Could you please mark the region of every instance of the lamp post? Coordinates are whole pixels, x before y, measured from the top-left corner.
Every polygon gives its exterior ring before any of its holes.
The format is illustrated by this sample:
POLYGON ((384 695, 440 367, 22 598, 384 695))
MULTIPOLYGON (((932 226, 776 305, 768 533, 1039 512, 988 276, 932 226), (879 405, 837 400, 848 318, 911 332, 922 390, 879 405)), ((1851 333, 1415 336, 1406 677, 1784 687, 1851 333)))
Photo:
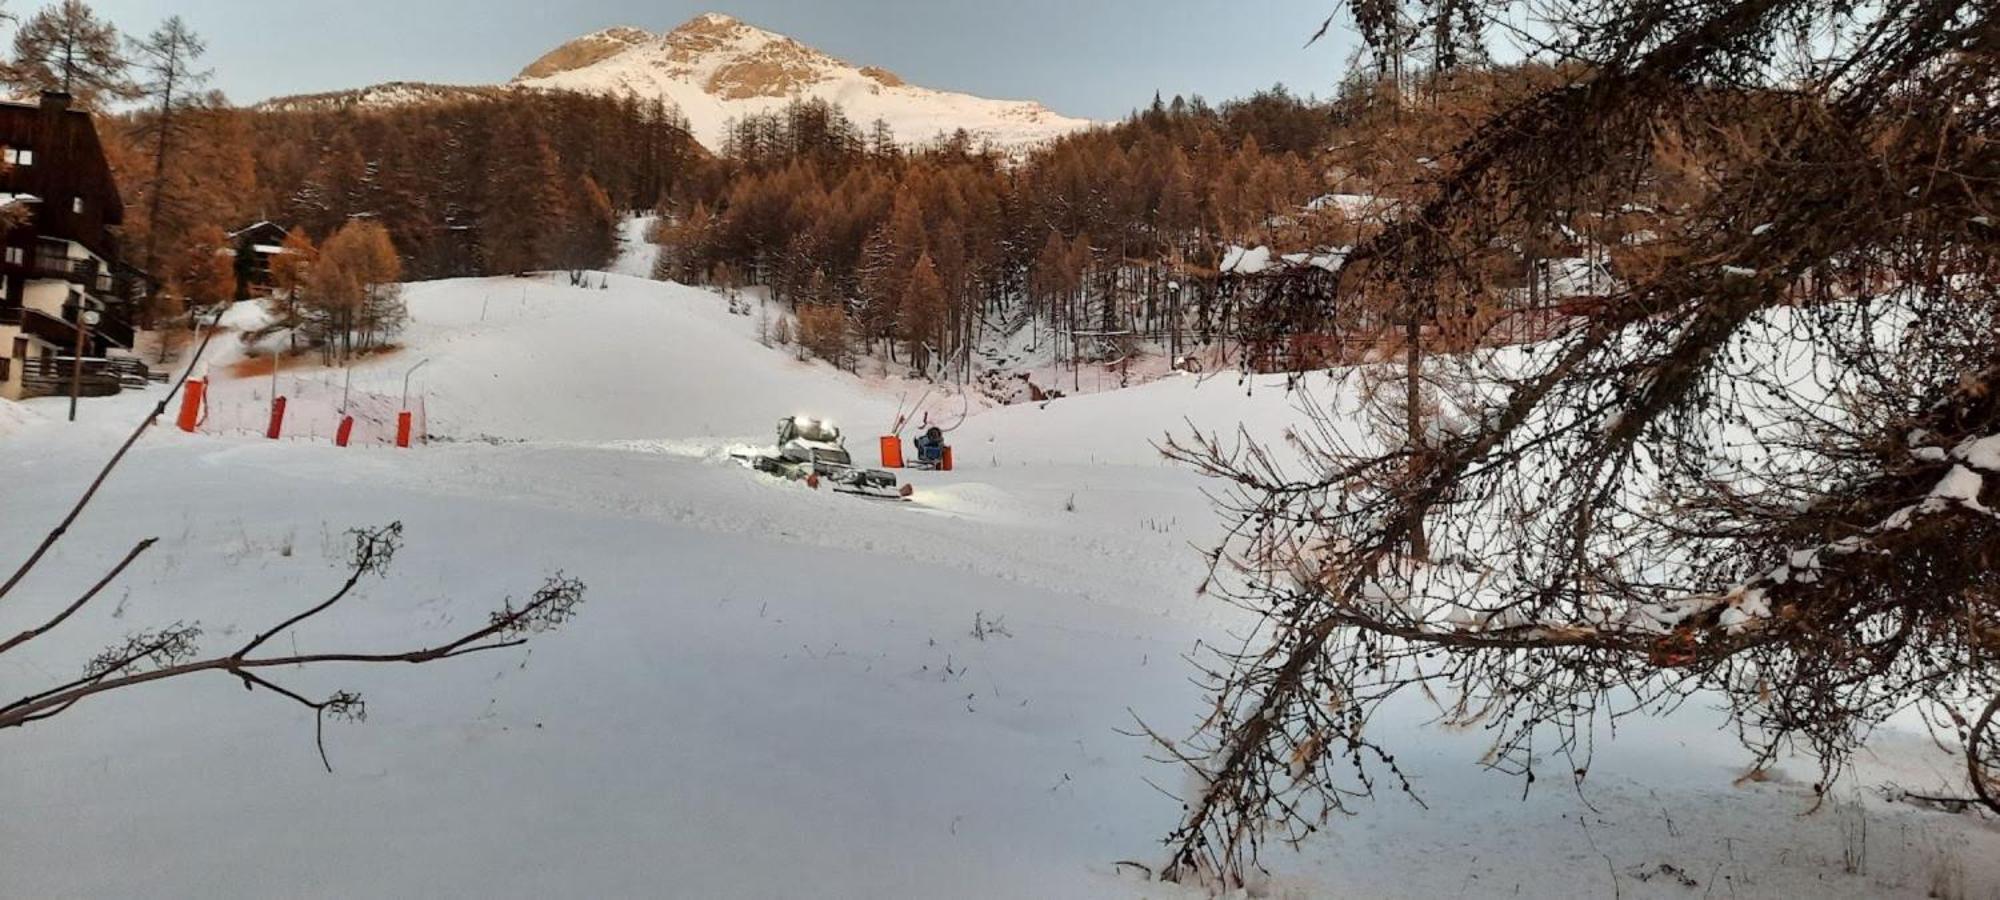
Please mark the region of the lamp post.
POLYGON ((99 312, 84 307, 80 298, 76 305, 77 315, 76 340, 74 349, 68 421, 75 422, 77 418, 83 368, 83 357, 85 350, 88 329, 98 323, 100 319, 99 312))
POLYGON ((415 372, 425 366, 432 360, 425 358, 409 369, 406 373, 403 385, 403 390, 401 406, 401 410, 409 410, 409 405, 408 401, 410 381, 415 372))
POLYGON ((411 446, 413 419, 408 400, 411 379, 415 372, 430 362, 429 357, 417 363, 407 371, 404 379, 402 399, 397 418, 396 444, 398 448, 406 449, 411 446))

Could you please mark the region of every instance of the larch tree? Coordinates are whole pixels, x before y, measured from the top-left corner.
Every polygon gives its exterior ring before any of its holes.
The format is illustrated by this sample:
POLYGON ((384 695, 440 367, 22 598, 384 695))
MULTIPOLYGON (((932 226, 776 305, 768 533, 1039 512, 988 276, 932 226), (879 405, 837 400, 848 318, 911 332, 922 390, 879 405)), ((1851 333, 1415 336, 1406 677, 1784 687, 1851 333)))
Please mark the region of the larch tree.
POLYGON ((496 273, 519 274, 549 267, 560 258, 560 242, 570 219, 571 186, 561 183, 561 162, 542 129, 530 121, 521 123, 517 132, 505 141, 495 156, 489 175, 488 193, 495 200, 488 205, 481 223, 481 238, 490 268, 496 273))
POLYGON ((617 252, 617 217, 608 195, 595 179, 586 174, 578 181, 570 208, 573 212, 559 238, 562 245, 561 267, 572 271, 604 268, 617 252))
POLYGON ((945 318, 947 300, 945 286, 930 253, 924 250, 919 255, 904 285, 898 308, 898 324, 900 333, 907 347, 908 358, 913 368, 920 373, 930 374, 945 318))
POLYGON ((148 271, 159 268, 198 227, 213 225, 228 228, 240 225, 257 190, 254 149, 243 111, 220 107, 204 101, 185 104, 175 114, 173 150, 163 160, 156 156, 156 112, 140 112, 130 119, 133 130, 104 129, 107 146, 130 145, 126 165, 119 166, 128 213, 121 240, 124 246, 149 250, 153 263, 141 266, 148 271))
POLYGON ((139 98, 141 91, 129 77, 129 62, 122 52, 120 35, 114 26, 98 18, 93 10, 81 0, 66 0, 36 12, 21 25, 14 38, 14 59, 5 69, 7 84, 21 91, 55 91, 70 95, 80 109, 99 110, 114 102, 139 98))
POLYGON ((150 195, 147 199, 147 230, 141 268, 150 272, 156 267, 162 236, 162 223, 169 205, 168 168, 174 152, 189 135, 182 109, 202 94, 202 89, 211 77, 211 71, 195 68, 206 51, 206 43, 178 16, 173 16, 144 39, 131 41, 137 64, 145 79, 137 88, 156 105, 151 118, 141 125, 139 137, 150 142, 150 195))
POLYGON ((859 319, 869 343, 894 335, 900 314, 899 307, 907 292, 907 283, 926 247, 922 211, 912 191, 897 193, 888 219, 871 234, 863 251, 859 319))
POLYGON ((320 342, 330 362, 349 363, 357 352, 364 352, 399 330, 405 318, 398 283, 402 276, 402 264, 386 228, 373 221, 355 219, 326 240, 306 274, 307 284, 305 300, 309 329, 320 342))
POLYGON ((226 234, 220 226, 206 225, 195 229, 184 238, 174 255, 172 277, 181 287, 190 308, 210 307, 234 301, 237 286, 234 261, 226 234))
POLYGON ((304 228, 296 227, 289 231, 277 254, 270 259, 271 294, 264 304, 271 316, 273 326, 289 331, 292 350, 297 350, 300 331, 306 323, 306 292, 311 280, 311 272, 318 259, 319 251, 304 228))
POLYGON ((1877 724, 1913 711, 1965 757, 1964 801, 2000 811, 1994 722, 2000 719, 2000 344, 2000 232, 1992 224, 2000 160, 2000 8, 1968 0, 1859 4, 1833 0, 1563 2, 1498 4, 1492 14, 1533 16, 1556 63, 1549 84, 1486 115, 1413 186, 1403 212, 1348 252, 1345 265, 1284 311, 1315 328, 1359 294, 1459 299, 1514 290, 1489 278, 1492 255, 1574 211, 1608 214, 1646 205, 1665 174, 1701 158, 1685 208, 1657 224, 1655 264, 1630 274, 1528 353, 1430 358, 1463 385, 1414 466, 1410 446, 1355 432, 1349 402, 1324 396, 1280 445, 1193 435, 1176 440, 1168 454, 1217 477, 1230 534, 1211 548, 1209 591, 1257 617, 1242 643, 1201 654, 1205 717, 1184 740, 1149 730, 1163 754, 1190 775, 1165 874, 1228 889, 1256 877, 1264 847, 1305 841, 1379 788, 1418 791, 1371 723, 1393 701, 1434 707, 1444 724, 1491 734, 1487 766, 1520 777, 1583 785, 1604 723, 1675 708, 1697 694, 1721 700, 1754 768, 1801 747, 1823 767, 1813 789, 1828 792, 1877 724), (1410 552, 1419 525, 1430 537, 1430 558, 1410 552))

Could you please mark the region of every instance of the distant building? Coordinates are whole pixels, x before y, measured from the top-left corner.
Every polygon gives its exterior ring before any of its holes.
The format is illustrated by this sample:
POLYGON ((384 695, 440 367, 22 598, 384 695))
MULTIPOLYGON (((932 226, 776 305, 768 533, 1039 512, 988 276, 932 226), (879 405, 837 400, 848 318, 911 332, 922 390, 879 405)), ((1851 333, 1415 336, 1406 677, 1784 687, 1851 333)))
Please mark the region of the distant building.
MULTIPOLYGON (((71 107, 68 95, 48 92, 38 104, 0 103, 0 203, 25 207, 26 217, 0 235, 0 397, 13 399, 55 392, 56 357, 72 357, 77 347, 79 322, 86 310, 98 313, 98 323, 86 330, 85 358, 99 358, 132 348, 137 307, 146 290, 145 276, 120 262, 116 230, 124 222, 124 207, 91 115, 71 107)), ((93 393, 116 392, 116 377, 105 388, 100 377, 105 365, 93 365, 93 393)))
POLYGON ((268 221, 260 221, 229 233, 229 251, 237 259, 235 268, 238 285, 238 300, 269 296, 275 288, 272 276, 272 259, 286 252, 283 245, 290 233, 289 229, 268 221))

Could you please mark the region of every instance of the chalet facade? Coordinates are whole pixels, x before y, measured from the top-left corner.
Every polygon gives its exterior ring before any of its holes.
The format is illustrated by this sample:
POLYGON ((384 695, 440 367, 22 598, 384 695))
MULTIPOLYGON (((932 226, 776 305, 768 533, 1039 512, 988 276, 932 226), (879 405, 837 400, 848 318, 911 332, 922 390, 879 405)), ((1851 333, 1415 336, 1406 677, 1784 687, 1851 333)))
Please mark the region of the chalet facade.
POLYGON ((290 234, 289 229, 268 221, 261 221, 242 228, 229 234, 227 251, 234 256, 238 288, 237 301, 269 296, 275 288, 272 272, 272 259, 287 252, 283 246, 290 234))
POLYGON ((0 103, 0 202, 26 208, 25 221, 0 234, 0 377, 0 397, 15 399, 49 392, 58 357, 73 358, 79 341, 79 323, 92 311, 98 323, 82 330, 86 360, 129 352, 135 338, 134 323, 147 286, 143 275, 120 262, 117 229, 123 224, 125 211, 93 119, 87 112, 71 108, 69 96, 50 92, 38 104, 0 103))

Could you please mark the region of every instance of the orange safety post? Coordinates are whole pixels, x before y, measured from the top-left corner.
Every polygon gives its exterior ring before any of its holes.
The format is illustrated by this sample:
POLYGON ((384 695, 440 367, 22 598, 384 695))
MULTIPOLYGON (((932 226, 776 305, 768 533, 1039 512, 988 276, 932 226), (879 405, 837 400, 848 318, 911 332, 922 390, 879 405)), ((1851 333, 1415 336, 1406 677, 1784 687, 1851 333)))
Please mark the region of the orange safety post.
POLYGON ((404 410, 399 413, 397 429, 397 447, 402 448, 409 448, 411 444, 413 417, 412 411, 404 410))
POLYGON ((942 451, 942 456, 940 466, 941 470, 947 472, 953 471, 954 467, 953 449, 949 446, 945 446, 942 451))
POLYGON ((177 422, 178 429, 192 434, 199 424, 206 383, 206 379, 189 379, 184 386, 183 399, 177 422))
POLYGON ((274 398, 272 410, 267 431, 267 438, 274 440, 281 438, 282 426, 287 404, 287 398, 283 396, 278 396, 274 398))
POLYGON ((343 417, 338 429, 336 439, 336 445, 345 449, 349 444, 354 426, 354 419, 351 415, 343 417))
POLYGON ((900 469, 904 467, 904 461, 900 437, 895 435, 887 435, 880 438, 880 447, 881 465, 887 469, 900 469))

